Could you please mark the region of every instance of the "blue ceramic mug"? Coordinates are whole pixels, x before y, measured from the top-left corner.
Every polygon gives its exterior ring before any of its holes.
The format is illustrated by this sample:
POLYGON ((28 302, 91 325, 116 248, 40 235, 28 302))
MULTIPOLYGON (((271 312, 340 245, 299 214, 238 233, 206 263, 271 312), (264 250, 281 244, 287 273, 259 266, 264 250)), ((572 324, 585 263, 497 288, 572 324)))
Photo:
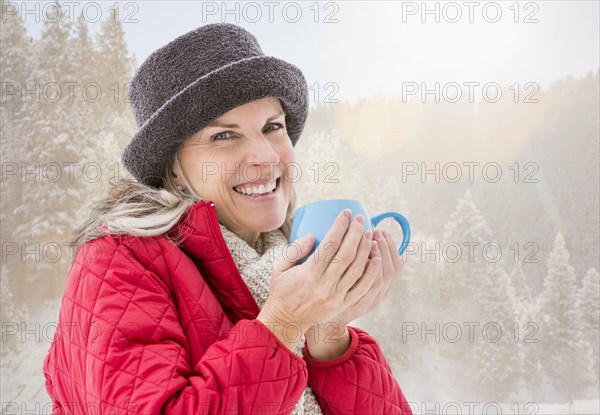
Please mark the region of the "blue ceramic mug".
POLYGON ((289 242, 291 244, 297 239, 305 235, 310 232, 314 236, 315 242, 311 252, 302 258, 297 264, 303 263, 316 249, 333 224, 336 218, 341 211, 347 208, 352 211, 352 215, 361 214, 365 219, 364 230, 370 230, 376 227, 379 222, 385 218, 391 217, 399 223, 402 229, 403 234, 403 238, 401 243, 397 250, 401 256, 408 245, 410 238, 410 226, 406 218, 400 214, 395 212, 386 212, 370 217, 362 203, 358 200, 346 199, 331 199, 329 200, 323 200, 307 204, 296 209, 292 226, 289 242))

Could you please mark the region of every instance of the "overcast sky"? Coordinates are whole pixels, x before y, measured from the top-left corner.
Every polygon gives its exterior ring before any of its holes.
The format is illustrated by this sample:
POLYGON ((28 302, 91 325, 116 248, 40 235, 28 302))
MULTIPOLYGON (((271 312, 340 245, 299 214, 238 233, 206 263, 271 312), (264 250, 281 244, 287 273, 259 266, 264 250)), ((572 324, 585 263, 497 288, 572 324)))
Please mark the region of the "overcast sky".
MULTIPOLYGON (((585 1, 427 2, 425 11, 421 2, 372 1, 312 2, 228 2, 224 8, 222 2, 168 1, 72 2, 71 9, 79 13, 84 9, 89 22, 96 20, 97 4, 105 18, 109 6, 118 3, 129 47, 140 63, 153 51, 176 37, 204 24, 225 21, 243 26, 256 36, 266 54, 284 59, 301 68, 310 84, 324 96, 332 92, 336 98, 351 99, 375 95, 400 94, 408 82, 422 83, 474 82, 507 84, 535 82, 544 87, 549 82, 568 75, 582 76, 600 66, 600 18, 599 1, 585 1), (327 88, 328 82, 336 84, 327 88)), ((39 35, 40 21, 35 11, 25 16, 30 35, 39 35)), ((45 2, 38 2, 39 14, 43 16, 45 2)), ((92 33, 97 31, 100 23, 91 23, 92 33)), ((25 2, 11 2, 22 10, 25 2)), ((28 3, 27 10, 34 10, 35 5, 28 3)))

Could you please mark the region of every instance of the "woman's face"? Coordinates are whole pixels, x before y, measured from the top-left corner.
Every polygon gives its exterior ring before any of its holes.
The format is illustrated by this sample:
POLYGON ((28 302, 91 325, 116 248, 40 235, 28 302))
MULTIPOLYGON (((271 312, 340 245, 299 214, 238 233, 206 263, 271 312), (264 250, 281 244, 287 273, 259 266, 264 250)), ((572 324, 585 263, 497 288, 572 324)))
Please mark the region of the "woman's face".
POLYGON ((235 108, 226 113, 185 141, 181 147, 180 157, 183 173, 195 192, 205 200, 210 200, 214 202, 218 220, 252 246, 260 233, 276 229, 283 224, 292 193, 292 184, 287 167, 294 161, 293 146, 285 128, 285 116, 278 98, 266 97, 235 108), (276 185, 275 191, 264 196, 241 193, 267 193, 276 185))

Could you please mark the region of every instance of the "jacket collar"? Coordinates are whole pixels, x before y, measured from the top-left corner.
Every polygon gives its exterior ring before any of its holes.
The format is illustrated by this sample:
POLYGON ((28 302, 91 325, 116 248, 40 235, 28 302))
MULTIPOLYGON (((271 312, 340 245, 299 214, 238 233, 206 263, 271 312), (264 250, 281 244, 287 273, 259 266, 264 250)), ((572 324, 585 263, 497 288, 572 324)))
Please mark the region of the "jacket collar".
POLYGON ((222 235, 213 202, 201 200, 189 207, 177 225, 169 232, 169 236, 175 236, 181 240, 181 249, 191 258, 223 308, 225 313, 233 324, 242 319, 255 319, 260 310, 245 282, 240 274, 222 235))

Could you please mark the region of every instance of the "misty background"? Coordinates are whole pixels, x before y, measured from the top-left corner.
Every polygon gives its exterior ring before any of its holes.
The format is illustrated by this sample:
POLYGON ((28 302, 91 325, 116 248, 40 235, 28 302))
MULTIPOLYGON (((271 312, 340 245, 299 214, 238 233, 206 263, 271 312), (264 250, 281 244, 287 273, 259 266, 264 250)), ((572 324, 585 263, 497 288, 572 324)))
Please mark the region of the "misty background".
MULTIPOLYGON (((371 214, 394 210, 407 216, 413 231, 412 242, 404 256, 405 268, 389 299, 374 312, 353 323, 369 331, 380 344, 415 414, 426 412, 445 413, 472 408, 475 413, 497 406, 509 413, 598 413, 599 341, 599 109, 598 2, 520 2, 512 9, 502 3, 503 18, 492 24, 475 12, 473 22, 447 22, 454 16, 448 2, 438 2, 440 22, 411 8, 412 2, 383 2, 368 6, 357 2, 322 2, 316 10, 303 3, 304 18, 293 24, 275 13, 273 22, 249 23, 251 9, 236 22, 256 35, 266 53, 288 60, 302 69, 310 87, 311 111, 295 155, 303 173, 296 184, 300 204, 327 198, 359 198, 371 214)), ((60 19, 25 18, 2 0, 1 61, 1 136, 2 176, 0 226, 2 242, 1 283, 1 389, 3 414, 26 408, 50 414, 41 365, 51 341, 72 256, 67 244, 73 229, 88 217, 90 204, 107 194, 110 184, 126 174, 119 161, 123 149, 137 129, 127 98, 127 83, 148 53, 203 23, 208 7, 185 1, 169 7, 146 1, 113 10, 103 3, 103 19, 90 24, 90 16, 70 16, 63 7, 60 19)), ((388 219, 380 224, 401 241, 401 228, 388 219)), ((221 21, 220 13, 210 15, 205 23, 221 21)))

